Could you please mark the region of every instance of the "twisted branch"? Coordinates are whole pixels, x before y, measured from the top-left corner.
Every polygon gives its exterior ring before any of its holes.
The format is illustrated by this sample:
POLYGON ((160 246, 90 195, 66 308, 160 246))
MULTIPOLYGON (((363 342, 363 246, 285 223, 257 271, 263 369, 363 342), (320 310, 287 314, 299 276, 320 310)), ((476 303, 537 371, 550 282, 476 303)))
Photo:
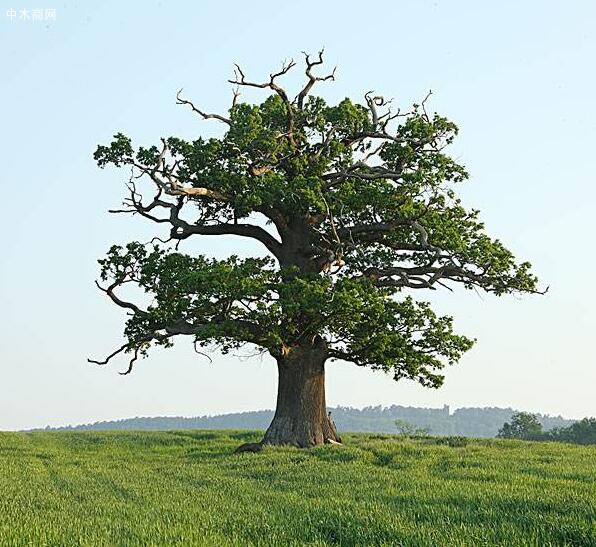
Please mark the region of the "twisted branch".
POLYGON ((323 58, 324 48, 318 52, 318 58, 313 61, 310 60, 310 56, 306 52, 302 52, 305 57, 306 67, 305 73, 308 78, 308 82, 295 98, 295 101, 299 109, 303 109, 303 104, 306 97, 316 82, 321 81, 334 80, 335 78, 336 66, 330 74, 320 77, 313 75, 312 71, 313 67, 323 64, 323 58))
MULTIPOLYGON (((218 114, 212 113, 206 113, 195 106, 191 101, 181 98, 181 94, 184 89, 180 89, 176 95, 176 104, 187 105, 191 107, 192 111, 200 115, 204 119, 216 119, 230 126, 233 124, 230 119, 218 114)), ((236 102, 237 97, 237 93, 235 91, 232 105, 234 106, 236 102)))
POLYGON ((247 81, 244 73, 238 64, 235 63, 234 80, 228 80, 229 83, 239 86, 243 86, 259 88, 269 88, 276 92, 282 100, 286 107, 288 122, 287 132, 286 136, 288 140, 294 148, 299 148, 294 137, 294 115, 292 106, 286 91, 276 83, 276 79, 288 73, 296 64, 292 59, 288 64, 284 63, 278 72, 270 74, 270 81, 261 83, 247 81))

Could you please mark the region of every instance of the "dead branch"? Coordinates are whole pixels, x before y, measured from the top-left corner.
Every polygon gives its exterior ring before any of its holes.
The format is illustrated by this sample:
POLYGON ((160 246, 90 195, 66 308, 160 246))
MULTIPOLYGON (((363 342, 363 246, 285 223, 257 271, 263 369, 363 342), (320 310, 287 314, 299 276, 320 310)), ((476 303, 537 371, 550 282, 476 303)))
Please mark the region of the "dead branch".
MULTIPOLYGON (((184 89, 180 89, 177 93, 176 98, 176 104, 187 105, 191 107, 192 111, 200 115, 204 119, 216 119, 230 126, 233 124, 230 119, 218 114, 211 113, 207 113, 201 110, 194 105, 191 101, 181 98, 181 94, 184 89)), ((234 92, 233 105, 234 106, 238 95, 234 92)))
POLYGON ((257 83, 246 80, 245 74, 237 63, 235 66, 234 75, 235 79, 227 81, 230 83, 239 86, 243 86, 259 88, 269 88, 276 92, 286 106, 288 121, 288 128, 286 136, 294 148, 298 148, 294 138, 294 115, 291 104, 286 91, 276 83, 276 79, 288 73, 296 64, 292 59, 289 63, 284 63, 278 72, 270 74, 270 78, 268 82, 257 83))
POLYGON ((330 74, 321 77, 315 76, 312 72, 313 67, 323 64, 323 58, 324 48, 318 52, 318 58, 313 61, 310 60, 310 56, 306 52, 302 52, 305 57, 306 67, 305 73, 308 78, 308 82, 295 98, 295 101, 299 109, 303 109, 303 104, 306 97, 316 82, 321 81, 334 80, 335 78, 336 66, 330 74))
POLYGON ((123 372, 119 372, 120 375, 127 375, 131 373, 133 369, 134 364, 138 359, 140 348, 140 346, 138 346, 134 348, 134 353, 132 358, 130 359, 129 364, 127 370, 123 372))
POLYGON ((100 365, 105 365, 114 357, 124 351, 128 348, 130 344, 126 343, 121 346, 121 347, 117 349, 108 356, 103 360, 102 361, 94 360, 89 358, 86 360, 90 363, 100 365))

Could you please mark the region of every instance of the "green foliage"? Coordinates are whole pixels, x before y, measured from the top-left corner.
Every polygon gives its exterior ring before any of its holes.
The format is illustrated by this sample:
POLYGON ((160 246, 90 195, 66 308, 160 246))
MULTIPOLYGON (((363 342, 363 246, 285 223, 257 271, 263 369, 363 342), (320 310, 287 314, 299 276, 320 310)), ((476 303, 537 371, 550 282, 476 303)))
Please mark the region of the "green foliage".
POLYGON ((542 426, 535 415, 527 412, 516 412, 512 417, 510 422, 506 422, 499 431, 497 437, 501 438, 518 439, 523 439, 530 440, 539 438, 542 432, 542 426))
POLYGON ((542 440, 550 440, 562 442, 569 442, 579 444, 596 444, 596 418, 593 417, 589 418, 585 418, 566 427, 555 428, 545 433, 542 440))
POLYGON ((217 137, 190 141, 173 136, 162 139, 161 145, 134 148, 130 138, 119 132, 111 144, 98 146, 94 156, 99 166, 129 166, 153 183, 157 192, 152 202, 144 203, 136 187, 132 185, 128 210, 163 225, 171 225, 170 237, 179 242, 193 235, 237 235, 261 241, 273 258, 244 260, 234 257, 221 261, 131 243, 124 248, 114 246, 101 263, 103 280, 110 282, 112 300, 134 312, 126 323, 127 351, 143 354, 152 343, 169 345, 172 335, 190 335, 201 345, 217 345, 225 351, 246 342, 277 355, 307 340, 324 340, 330 357, 389 372, 396 380, 407 377, 430 387, 441 386, 443 366, 457 362, 474 341, 453 332, 452 318, 437 316, 426 302, 416 302, 409 291, 458 284, 470 289, 480 288, 497 295, 515 292, 536 292, 537 281, 526 262, 519 263, 501 242, 488 236, 476 210, 464 209, 453 188, 468 178, 466 170, 444 151, 458 133, 457 125, 439 114, 428 114, 424 103, 414 105, 410 111, 396 116, 378 111, 388 102, 368 94, 363 105, 346 98, 334 105, 308 93, 294 100, 271 79, 270 83, 254 85, 272 92, 259 105, 236 101, 223 118, 227 130, 217 137), (145 311, 114 298, 114 290, 126 283, 137 284, 152 303, 145 311))
POLYGON ((429 436, 429 428, 418 428, 406 420, 398 419, 394 422, 400 436, 412 437, 429 436))
POLYGON ((449 436, 445 437, 440 437, 435 440, 436 444, 441 445, 446 445, 453 448, 459 448, 468 446, 470 440, 466 437, 460 436, 449 436))
MULTIPOLYGON (((190 333, 201 346, 216 344, 225 352, 247 341, 270 348, 282 343, 290 345, 321 332, 331 339, 342 339, 348 353, 359 356, 355 364, 384 370, 393 374, 395 379, 410 378, 432 387, 440 386, 444 377, 434 371, 444 366, 443 359, 452 364, 473 342, 452 333, 452 318, 436 316, 427 303, 416 302, 409 296, 399 302, 388 298, 386 292, 375 289, 368 280, 343 278, 336 281, 319 275, 301 276, 276 270, 270 258, 241 259, 233 256, 225 260, 210 259, 203 256, 194 257, 134 242, 122 247, 113 245, 105 259, 100 260, 102 280, 120 284, 133 282, 151 297, 151 303, 143 312, 131 315, 127 321, 125 333, 130 342, 143 343, 148 332, 155 332, 155 343, 169 345, 172 326, 180 323, 196 325, 190 333), (300 328, 303 315, 313 318, 304 328, 300 328), (250 329, 249 325, 259 325, 257 333, 250 329)), ((331 357, 340 358, 344 353, 336 352, 331 357)))
MULTIPOLYGON (((109 146, 100 145, 94 154, 94 158, 98 164, 98 166, 102 168, 109 164, 114 164, 117 168, 132 161, 134 152, 132 147, 130 138, 121 133, 117 133, 109 146)), ((157 154, 157 149, 153 147, 154 152, 152 155, 147 153, 144 149, 139 149, 139 157, 143 159, 148 163, 154 161, 157 154)))
POLYGON ((518 413, 521 415, 515 415, 511 424, 505 423, 498 436, 502 438, 520 438, 529 440, 567 442, 586 445, 591 444, 596 444, 596 418, 585 418, 579 421, 573 423, 566 427, 556 427, 548 431, 543 432, 540 424, 536 425, 533 415, 525 413, 518 413))
POLYGON ((391 436, 349 435, 347 446, 323 446, 307 452, 292 448, 268 449, 258 454, 232 454, 238 443, 256 441, 261 432, 172 431, 168 432, 0 433, 0 544, 4 546, 45 545, 102 547, 107 546, 279 546, 283 545, 408 546, 584 546, 595 545, 594 512, 594 483, 596 448, 552 443, 529 443, 521 441, 469 441, 467 446, 455 448, 438 445, 431 439, 406 439, 391 436))

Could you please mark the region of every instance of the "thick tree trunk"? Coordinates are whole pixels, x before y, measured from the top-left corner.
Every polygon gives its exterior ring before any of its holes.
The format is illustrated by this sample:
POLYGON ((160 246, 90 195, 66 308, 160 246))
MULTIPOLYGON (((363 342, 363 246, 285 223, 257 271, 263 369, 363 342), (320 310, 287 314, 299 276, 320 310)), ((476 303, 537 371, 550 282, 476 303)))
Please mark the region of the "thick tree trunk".
POLYGON ((262 441, 262 445, 292 445, 300 447, 310 447, 332 442, 341 442, 332 420, 326 411, 324 366, 326 358, 326 349, 321 340, 318 344, 291 348, 282 356, 277 358, 279 377, 277 405, 274 417, 262 441))

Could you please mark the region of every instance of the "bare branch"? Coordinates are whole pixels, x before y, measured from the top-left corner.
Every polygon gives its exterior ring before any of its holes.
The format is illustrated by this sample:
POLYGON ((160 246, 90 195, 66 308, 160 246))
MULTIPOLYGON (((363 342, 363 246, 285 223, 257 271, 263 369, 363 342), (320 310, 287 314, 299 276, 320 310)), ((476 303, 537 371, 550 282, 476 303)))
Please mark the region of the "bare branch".
POLYGON ((94 364, 101 365, 105 365, 114 357, 127 349, 130 345, 129 343, 125 343, 119 348, 113 352, 105 359, 101 361, 95 360, 89 358, 88 357, 87 362, 94 364))
MULTIPOLYGON (((183 89, 181 89, 177 92, 176 99, 176 104, 186 105, 190 106, 193 111, 198 114, 204 119, 216 119, 230 126, 232 125, 231 120, 223 116, 216 114, 207 113, 203 111, 198 108, 190 101, 182 98, 181 95, 183 89)), ((234 93, 233 106, 236 101, 237 95, 238 94, 234 93)))
POLYGON ((209 225, 194 225, 183 222, 177 225, 178 231, 171 234, 174 239, 184 239, 192 235, 237 235, 251 238, 260 241, 274 256, 278 257, 281 250, 281 244, 277 239, 262 228, 258 226, 247 224, 241 224, 225 223, 209 225))
POLYGON ((292 59, 289 63, 284 63, 278 72, 270 74, 270 81, 261 83, 247 81, 244 73, 238 64, 235 64, 235 79, 227 81, 238 86, 243 86, 259 88, 270 88, 278 94, 286 106, 288 122, 288 130, 286 136, 295 149, 298 147, 293 135, 294 127, 294 115, 292 107, 286 91, 282 87, 277 84, 275 80, 289 72, 296 64, 292 59))
POLYGON ((306 52, 302 52, 305 57, 306 65, 305 73, 308 78, 308 82, 295 98, 295 101, 299 109, 303 109, 303 104, 306 97, 316 82, 321 81, 334 80, 335 78, 336 66, 330 74, 320 77, 313 75, 312 70, 313 67, 323 64, 323 55, 324 51, 323 49, 318 52, 318 58, 313 61, 310 60, 310 56, 306 52))
MULTIPOLYGON (((211 323, 216 323, 222 321, 232 322, 249 334, 247 342, 253 343, 259 345, 263 343, 264 335, 259 325, 242 319, 231 319, 230 318, 214 318, 209 321, 196 324, 192 324, 184 320, 180 320, 170 325, 160 324, 154 325, 151 332, 139 340, 126 343, 112 353, 105 359, 101 361, 90 359, 86 359, 90 363, 101 365, 105 365, 113 358, 123 352, 133 350, 133 355, 129 362, 127 369, 119 374, 123 375, 127 375, 131 373, 135 363, 139 359, 139 354, 145 345, 149 345, 153 340, 164 340, 176 335, 191 335, 195 336, 199 327, 211 323), (165 333, 158 331, 165 331, 165 333)), ((193 341, 196 349, 197 340, 193 341)))
POLYGON ((114 293, 114 289, 119 286, 128 281, 122 281, 120 282, 116 281, 106 288, 103 288, 96 280, 95 282, 96 286, 103 292, 107 294, 114 303, 120 307, 132 310, 134 313, 146 316, 147 312, 141 309, 133 303, 125 301, 120 298, 114 293))
POLYGON ((430 97, 432 94, 432 90, 429 90, 427 94, 424 98, 421 103, 421 106, 423 110, 426 120, 429 120, 429 117, 425 107, 427 101, 430 97))
POLYGON ((198 349, 197 345, 198 341, 196 339, 193 343, 194 349, 194 351, 198 354, 203 356, 207 358, 211 364, 213 361, 213 359, 206 353, 199 350, 198 349))
POLYGON ((123 372, 119 372, 120 375, 127 375, 131 373, 133 369, 134 364, 138 359, 140 348, 140 346, 138 346, 134 348, 134 353, 132 358, 130 359, 129 364, 127 370, 123 372))
POLYGON ((371 113, 371 117, 372 121, 373 131, 377 130, 379 120, 379 116, 377 110, 377 106, 383 106, 388 103, 382 96, 371 96, 374 91, 370 91, 365 94, 365 99, 371 113))
POLYGON ((347 169, 343 171, 332 172, 324 174, 321 178, 325 181, 325 189, 329 189, 338 184, 351 178, 359 179, 364 181, 368 181, 386 179, 397 181, 403 177, 402 171, 393 171, 381 166, 370 166, 363 162, 356 162, 347 169))
POLYGON ((236 106, 238 98, 239 98, 240 94, 240 86, 237 85, 235 89, 233 91, 233 96, 231 108, 233 108, 236 106))
POLYGON ((169 239, 180 240, 185 239, 193 235, 237 235, 255 239, 262 243, 278 259, 281 251, 281 243, 272 235, 264 229, 256 225, 233 223, 221 223, 205 225, 190 223, 179 217, 184 201, 183 196, 179 196, 177 204, 160 199, 161 193, 161 187, 153 199, 148 205, 144 205, 140 200, 133 184, 131 184, 130 189, 129 207, 125 209, 118 209, 109 211, 115 213, 121 213, 138 214, 157 223, 169 223, 172 227, 169 239), (170 212, 167 217, 158 217, 151 213, 156 209, 164 209, 170 212))
POLYGON ((284 63, 278 72, 270 74, 270 80, 267 82, 259 83, 247 81, 244 73, 238 64, 235 64, 235 80, 228 80, 229 83, 239 86, 243 86, 259 88, 269 88, 277 92, 281 97, 287 101, 287 94, 284 89, 277 85, 275 80, 289 72, 296 64, 292 59, 288 64, 284 63))

